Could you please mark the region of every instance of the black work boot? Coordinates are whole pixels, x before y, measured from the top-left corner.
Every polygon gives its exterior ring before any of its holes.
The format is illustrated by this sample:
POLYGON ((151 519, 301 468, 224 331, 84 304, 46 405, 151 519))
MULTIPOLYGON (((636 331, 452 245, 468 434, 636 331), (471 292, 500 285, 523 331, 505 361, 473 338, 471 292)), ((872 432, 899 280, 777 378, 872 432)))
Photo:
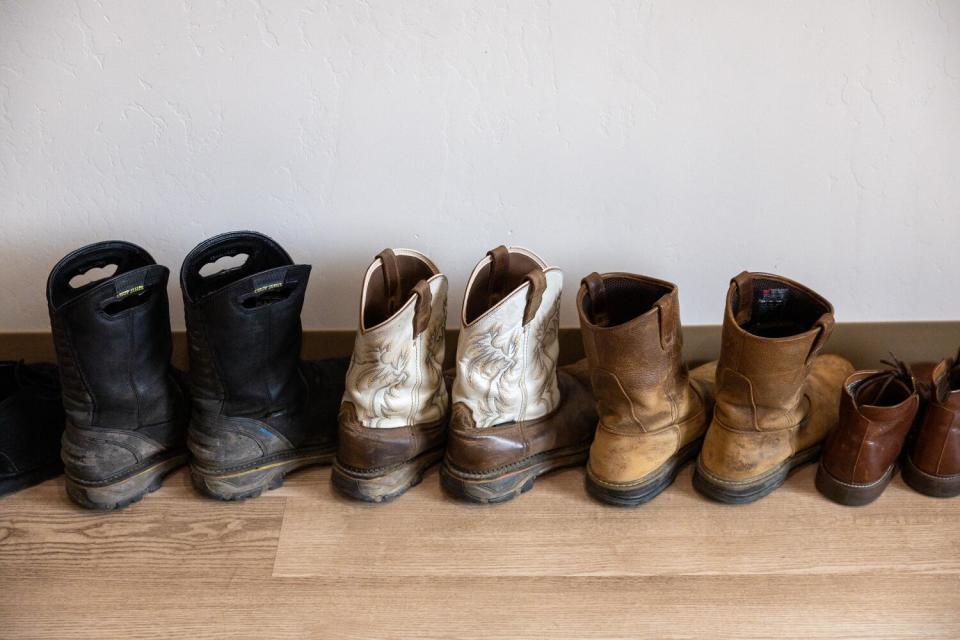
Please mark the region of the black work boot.
POLYGON ((56 367, 50 364, 31 364, 6 361, 0 363, 0 496, 28 487, 59 475, 63 467, 60 457, 60 440, 63 430, 64 418, 56 367))
POLYGON ((332 462, 336 451, 337 414, 343 391, 348 358, 307 363, 300 360, 302 332, 300 316, 311 266, 294 265, 288 253, 273 240, 256 232, 233 232, 217 236, 198 245, 184 260, 181 276, 190 351, 193 410, 189 433, 193 483, 202 493, 222 500, 235 500, 258 496, 263 490, 279 487, 287 473, 304 466, 332 462), (222 258, 247 256, 243 264, 205 275, 200 270, 222 258))
POLYGON ((159 487, 163 477, 187 461, 186 430, 190 405, 179 372, 170 365, 172 348, 166 287, 170 270, 160 265, 143 249, 128 242, 108 241, 81 248, 62 259, 52 270, 47 285, 49 311, 59 366, 66 426, 61 445, 68 495, 77 503, 87 508, 112 509, 126 506, 159 487), (93 268, 117 267, 111 276, 75 287, 70 281, 93 268))

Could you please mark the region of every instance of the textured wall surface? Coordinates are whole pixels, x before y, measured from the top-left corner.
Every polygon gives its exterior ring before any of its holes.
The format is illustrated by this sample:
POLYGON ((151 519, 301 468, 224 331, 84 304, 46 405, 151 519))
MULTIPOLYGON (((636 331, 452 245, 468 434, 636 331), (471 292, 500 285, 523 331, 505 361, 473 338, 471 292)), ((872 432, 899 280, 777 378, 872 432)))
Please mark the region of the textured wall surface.
MULTIPOLYGON (((47 328, 43 286, 49 268, 65 251, 98 239, 125 238, 142 244, 176 272, 186 251, 210 234, 251 227, 275 236, 299 260, 315 265, 303 320, 308 328, 354 327, 361 277, 369 259, 385 246, 409 246, 429 253, 451 277, 451 325, 455 325, 467 274, 486 250, 502 242, 529 246, 566 271, 562 323, 576 325, 573 300, 579 278, 590 270, 631 270, 671 279, 680 285, 683 320, 689 324, 719 323, 728 279, 743 268, 776 271, 806 282, 834 301, 840 321, 957 319, 960 306, 960 0, 646 1, 283 1, 0 0, 0 331, 47 328)), ((170 286, 175 327, 184 324, 176 277, 170 286)))

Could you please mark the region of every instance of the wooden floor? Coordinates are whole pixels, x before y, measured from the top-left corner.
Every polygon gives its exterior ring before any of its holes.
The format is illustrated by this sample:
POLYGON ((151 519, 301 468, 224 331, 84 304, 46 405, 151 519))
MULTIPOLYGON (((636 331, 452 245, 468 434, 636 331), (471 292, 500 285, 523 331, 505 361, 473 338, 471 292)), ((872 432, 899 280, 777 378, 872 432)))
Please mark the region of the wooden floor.
POLYGON ((313 468, 290 477, 283 488, 243 503, 220 503, 197 496, 183 470, 172 476, 161 490, 123 511, 109 514, 88 513, 69 503, 58 479, 0 500, 0 638, 448 638, 632 638, 637 637, 960 638, 960 500, 934 500, 910 491, 898 477, 874 505, 858 509, 835 506, 814 491, 812 465, 795 474, 781 490, 753 505, 734 507, 711 504, 692 490, 689 467, 656 501, 634 510, 600 506, 583 493, 583 469, 571 469, 540 479, 532 491, 509 503, 489 508, 453 502, 440 491, 435 470, 405 496, 387 505, 358 505, 331 494, 328 469, 313 468))

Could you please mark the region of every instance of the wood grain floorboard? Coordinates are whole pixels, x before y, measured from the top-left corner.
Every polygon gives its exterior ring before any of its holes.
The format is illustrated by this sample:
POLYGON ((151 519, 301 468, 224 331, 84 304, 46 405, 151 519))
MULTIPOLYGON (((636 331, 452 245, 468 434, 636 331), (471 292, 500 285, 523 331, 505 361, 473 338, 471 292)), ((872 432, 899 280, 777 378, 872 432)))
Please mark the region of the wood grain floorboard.
POLYGON ((598 504, 584 493, 582 469, 567 470, 539 479, 533 490, 505 504, 492 507, 457 503, 443 494, 433 471, 422 484, 395 502, 384 505, 354 504, 331 494, 326 471, 317 471, 308 491, 290 487, 274 572, 275 576, 296 577, 319 576, 590 576, 852 574, 887 572, 960 574, 960 501, 934 500, 911 491, 898 477, 876 503, 858 510, 828 503, 813 487, 814 465, 802 469, 774 494, 751 505, 733 506, 711 503, 692 490, 690 466, 680 475, 674 485, 651 503, 632 510, 598 504))
POLYGON ((583 493, 583 469, 568 470, 540 479, 532 491, 499 507, 468 506, 453 501, 440 491, 435 470, 410 493, 387 505, 357 505, 331 493, 328 468, 314 468, 291 476, 284 487, 244 503, 219 503, 197 495, 183 470, 169 478, 162 489, 124 511, 108 514, 89 513, 70 504, 58 479, 0 500, 0 639, 28 638, 571 638, 960 638, 960 500, 932 500, 910 491, 898 477, 877 503, 862 509, 842 508, 826 501, 813 488, 813 467, 807 467, 770 497, 747 507, 728 507, 707 502, 691 489, 689 468, 658 500, 636 510, 598 505, 583 493))
POLYGON ((822 576, 693 576, 642 578, 604 578, 354 579, 253 579, 201 578, 187 582, 165 578, 147 581, 16 578, 8 582, 1 609, 4 638, 251 638, 554 638, 558 639, 658 637, 761 638, 960 638, 960 594, 956 577, 944 575, 892 575, 831 577, 822 576))

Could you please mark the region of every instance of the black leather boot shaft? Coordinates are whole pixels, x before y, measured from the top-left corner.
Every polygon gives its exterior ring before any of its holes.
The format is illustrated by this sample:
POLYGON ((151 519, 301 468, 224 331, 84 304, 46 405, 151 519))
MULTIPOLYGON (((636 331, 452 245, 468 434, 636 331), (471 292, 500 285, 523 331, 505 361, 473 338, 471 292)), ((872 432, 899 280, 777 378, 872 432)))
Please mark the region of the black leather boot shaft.
POLYGON ((304 465, 332 461, 336 443, 336 412, 342 393, 347 360, 304 363, 300 361, 302 333, 300 318, 311 266, 294 264, 289 255, 275 241, 261 234, 246 231, 223 234, 201 243, 185 259, 181 273, 191 364, 191 378, 194 409, 189 435, 194 483, 204 492, 220 499, 243 499, 280 484, 285 473, 304 465), (243 264, 203 276, 204 267, 226 257, 247 256, 243 264))
POLYGON ((47 283, 48 306, 59 365, 66 420, 62 454, 68 478, 85 483, 109 484, 146 470, 157 461, 184 454, 189 405, 177 373, 169 363, 172 349, 166 288, 169 270, 157 264, 145 250, 128 242, 107 241, 81 248, 62 259, 53 269, 47 283), (70 284, 73 277, 110 265, 117 265, 111 276, 76 287, 70 284))
POLYGON ((184 261, 181 277, 190 346, 191 376, 195 401, 206 411, 221 409, 228 416, 263 417, 300 403, 306 390, 298 368, 302 332, 300 316, 310 270, 310 265, 294 265, 288 254, 272 239, 250 232, 236 232, 214 237, 195 248, 184 261), (199 270, 220 258, 247 255, 243 265, 204 277, 199 270))

